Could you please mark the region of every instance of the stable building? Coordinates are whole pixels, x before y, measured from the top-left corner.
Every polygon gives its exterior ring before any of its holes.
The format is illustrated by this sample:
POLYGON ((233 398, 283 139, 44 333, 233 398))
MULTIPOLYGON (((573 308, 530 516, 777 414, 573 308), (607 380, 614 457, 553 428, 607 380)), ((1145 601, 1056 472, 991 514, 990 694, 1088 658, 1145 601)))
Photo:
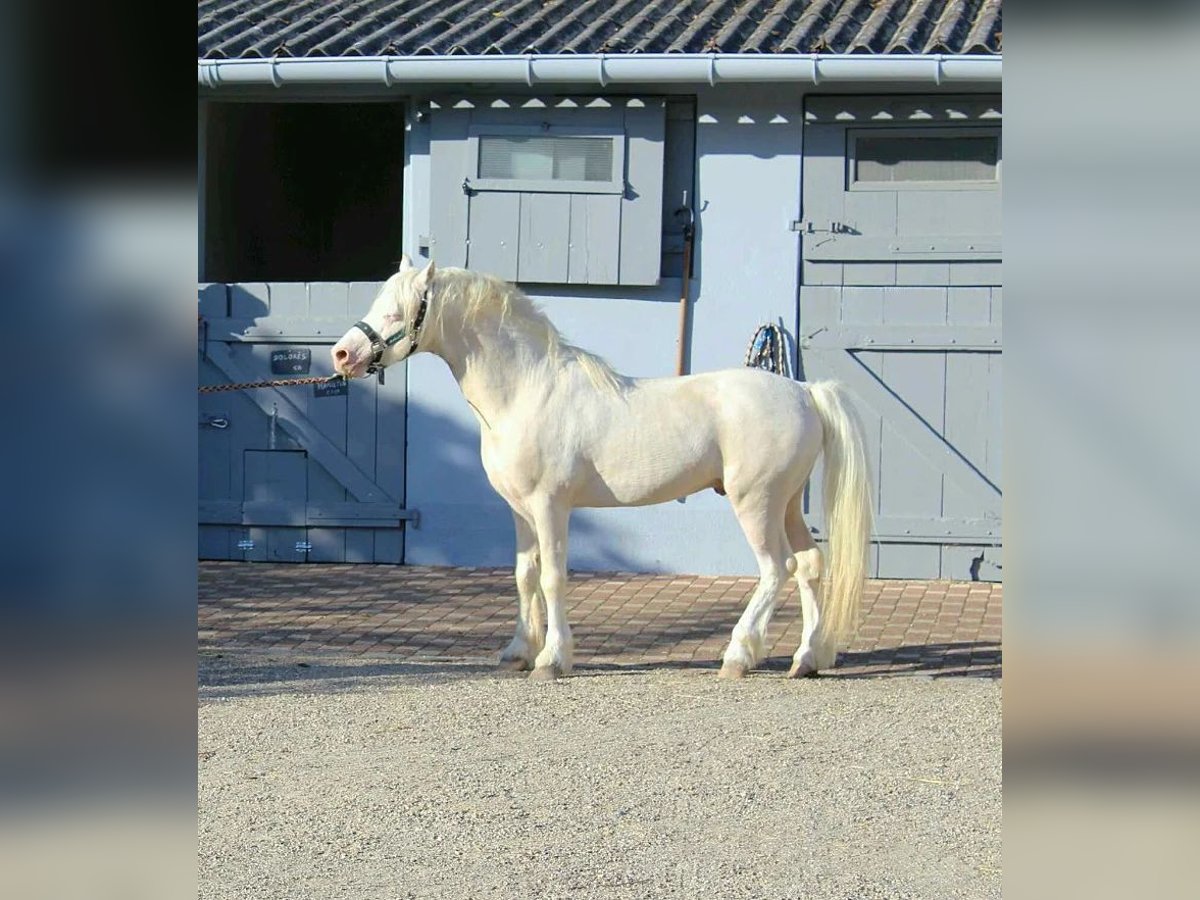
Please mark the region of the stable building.
MULTIPOLYGON (((201 385, 331 372, 328 348, 362 315, 403 254, 495 274, 519 284, 570 339, 634 376, 673 376, 680 343, 689 372, 740 366, 756 328, 776 324, 785 336, 789 377, 840 380, 852 390, 867 430, 877 517, 871 571, 880 577, 1000 580, 1001 567, 1001 5, 999 0, 779 0, 775 2, 359 2, 338 7, 302 0, 206 0, 199 4, 199 109, 201 385), (681 335, 681 295, 691 314, 681 335)), ((513 524, 507 507, 489 486, 479 459, 478 426, 444 363, 426 353, 390 369, 382 380, 202 395, 200 403, 200 557, 218 559, 502 566, 513 560, 513 524)), ((575 511, 569 564, 574 569, 743 574, 757 569, 724 498, 707 492, 659 506, 575 511)), ((819 478, 813 480, 809 521, 821 537, 819 478)))

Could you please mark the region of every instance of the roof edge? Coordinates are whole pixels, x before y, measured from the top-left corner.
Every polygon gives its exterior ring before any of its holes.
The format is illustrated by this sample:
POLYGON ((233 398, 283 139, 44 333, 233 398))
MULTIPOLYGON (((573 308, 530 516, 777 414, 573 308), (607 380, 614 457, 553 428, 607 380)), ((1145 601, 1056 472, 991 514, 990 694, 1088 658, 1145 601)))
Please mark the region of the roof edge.
POLYGON ((1002 54, 906 54, 902 55, 714 53, 710 54, 569 54, 337 57, 279 57, 264 59, 198 59, 198 87, 210 90, 236 85, 291 85, 352 84, 390 87, 413 84, 480 82, 529 85, 607 85, 617 83, 717 84, 722 83, 805 83, 872 81, 900 81, 920 83, 1000 83, 1002 76, 1002 54))

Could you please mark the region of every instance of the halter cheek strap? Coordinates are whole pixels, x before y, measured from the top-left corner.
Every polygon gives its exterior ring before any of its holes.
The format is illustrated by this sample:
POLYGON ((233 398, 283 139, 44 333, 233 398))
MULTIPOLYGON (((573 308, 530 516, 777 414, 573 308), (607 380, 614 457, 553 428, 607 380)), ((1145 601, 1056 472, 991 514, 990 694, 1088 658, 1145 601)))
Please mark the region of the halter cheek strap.
MULTIPOLYGON (((352 326, 363 332, 370 342, 372 353, 372 358, 366 370, 366 374, 373 374, 383 370, 382 357, 387 347, 393 346, 405 337, 410 332, 406 326, 402 326, 385 340, 377 331, 364 321, 358 321, 352 326)), ((420 331, 428 307, 429 293, 428 289, 422 297, 412 328, 411 352, 415 352, 420 331)))

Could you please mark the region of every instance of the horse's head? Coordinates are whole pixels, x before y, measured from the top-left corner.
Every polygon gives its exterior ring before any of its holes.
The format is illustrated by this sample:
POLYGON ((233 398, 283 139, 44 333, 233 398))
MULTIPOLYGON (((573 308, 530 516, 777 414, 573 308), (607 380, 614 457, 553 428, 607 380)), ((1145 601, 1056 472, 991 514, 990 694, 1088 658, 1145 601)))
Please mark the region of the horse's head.
POLYGON ((435 273, 432 260, 424 269, 414 268, 408 256, 403 255, 399 270, 387 280, 376 297, 368 313, 335 344, 332 351, 334 371, 348 379, 371 373, 403 360, 417 350, 435 273))

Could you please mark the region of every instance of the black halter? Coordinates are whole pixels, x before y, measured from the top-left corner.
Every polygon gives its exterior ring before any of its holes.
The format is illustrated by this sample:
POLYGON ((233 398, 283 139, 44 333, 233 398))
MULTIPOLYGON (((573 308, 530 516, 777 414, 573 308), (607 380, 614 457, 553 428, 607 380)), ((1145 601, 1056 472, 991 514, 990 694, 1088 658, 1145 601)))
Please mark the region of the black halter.
MULTIPOLYGON (((381 371, 386 367, 381 364, 383 354, 386 348, 394 345, 404 338, 410 332, 406 326, 402 326, 394 333, 385 340, 368 324, 364 321, 358 321, 352 326, 363 332, 370 342, 372 353, 372 357, 365 374, 373 374, 381 371)), ((411 331, 412 337, 410 354, 416 351, 419 334, 428 306, 429 290, 427 289, 421 300, 411 331)))

